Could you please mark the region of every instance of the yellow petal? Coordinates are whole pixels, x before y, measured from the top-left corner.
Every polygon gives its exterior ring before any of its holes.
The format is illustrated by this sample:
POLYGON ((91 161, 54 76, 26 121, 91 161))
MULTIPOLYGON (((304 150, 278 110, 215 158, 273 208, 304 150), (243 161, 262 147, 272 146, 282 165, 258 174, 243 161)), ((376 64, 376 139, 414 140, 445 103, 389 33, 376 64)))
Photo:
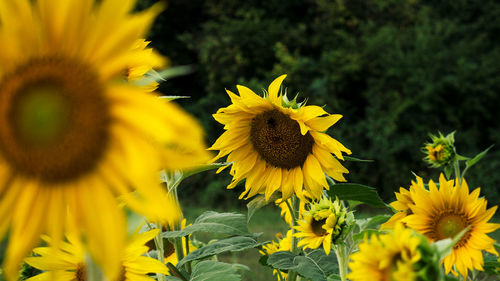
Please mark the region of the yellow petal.
POLYGON ((269 98, 274 105, 278 105, 281 106, 281 100, 279 92, 281 84, 286 77, 288 75, 284 74, 274 80, 269 86, 268 90, 269 98))

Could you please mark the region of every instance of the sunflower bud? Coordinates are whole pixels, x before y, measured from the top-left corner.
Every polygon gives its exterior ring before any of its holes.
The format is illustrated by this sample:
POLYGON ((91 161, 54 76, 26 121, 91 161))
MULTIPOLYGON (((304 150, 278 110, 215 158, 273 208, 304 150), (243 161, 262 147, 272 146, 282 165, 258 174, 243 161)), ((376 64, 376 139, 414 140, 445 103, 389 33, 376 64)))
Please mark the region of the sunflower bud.
POLYGON ((430 166, 435 168, 448 166, 452 164, 456 155, 456 151, 454 145, 454 131, 445 137, 441 133, 437 136, 430 134, 431 142, 425 144, 422 150, 427 155, 424 159, 430 166))
POLYGON ((341 205, 340 200, 337 199, 333 202, 324 195, 318 202, 311 203, 309 211, 308 211, 303 215, 304 219, 298 222, 299 226, 295 227, 298 232, 295 235, 296 237, 303 238, 299 241, 298 246, 304 246, 304 249, 309 248, 314 249, 319 247, 322 245, 327 255, 329 254, 331 248, 331 244, 341 240, 350 230, 354 223, 354 217, 352 212, 348 212, 346 208, 341 205))

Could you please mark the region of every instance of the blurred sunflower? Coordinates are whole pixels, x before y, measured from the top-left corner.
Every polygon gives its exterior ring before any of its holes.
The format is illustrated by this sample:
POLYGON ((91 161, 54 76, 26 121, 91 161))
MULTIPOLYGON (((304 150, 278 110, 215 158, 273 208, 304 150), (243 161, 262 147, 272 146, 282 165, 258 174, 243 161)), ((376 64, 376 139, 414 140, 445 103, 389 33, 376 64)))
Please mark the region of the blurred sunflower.
MULTIPOLYGON (((93 257, 111 279, 119 274, 119 262, 126 235, 124 216, 114 197, 135 191, 134 196, 128 196, 127 203, 135 199, 134 210, 141 213, 141 207, 165 197, 157 196, 162 191, 157 179, 160 168, 178 169, 191 166, 208 158, 202 143, 202 130, 192 118, 172 103, 165 103, 140 87, 127 82, 123 72, 131 66, 161 67, 166 60, 152 52, 134 47, 136 40, 144 38, 154 18, 164 8, 157 4, 142 12, 131 13, 136 1, 103 0, 99 1, 6 0, 0 2, 0 40, 2 47, 0 54, 0 218, 0 238, 10 229, 10 236, 4 264, 6 274, 11 280, 16 277, 19 264, 39 240, 41 234, 46 233, 54 239, 54 246, 62 239, 68 209, 74 213, 74 222, 79 225, 93 257)), ((167 215, 170 207, 165 204, 159 212, 167 215)))
MULTIPOLYGON (((39 247, 32 251, 39 256, 29 257, 25 259, 26 263, 45 272, 27 279, 27 281, 86 281, 86 276, 87 268, 85 261, 85 246, 73 235, 67 235, 68 242, 62 242, 60 249, 49 247, 39 247)), ((166 266, 159 261, 150 257, 142 256, 150 249, 143 244, 155 237, 159 232, 159 230, 153 230, 139 234, 135 234, 122 253, 121 269, 120 274, 117 280, 122 281, 135 281, 156 280, 146 275, 149 273, 158 273, 167 274, 168 270, 166 266)))
POLYGON ((334 241, 341 233, 347 222, 347 218, 352 215, 352 213, 348 213, 346 209, 341 206, 339 200, 332 201, 328 198, 324 196, 319 202, 312 203, 310 206, 310 210, 305 212, 303 215, 303 219, 298 221, 299 225, 294 228, 298 231, 293 235, 296 237, 303 238, 299 241, 298 246, 304 246, 304 249, 315 249, 321 246, 323 247, 327 255, 330 253, 332 241, 334 241))
POLYGON ((213 116, 219 123, 223 124, 226 131, 219 137, 210 149, 220 151, 214 160, 228 155, 227 161, 232 163, 230 174, 234 177, 228 189, 234 188, 238 182, 246 178, 245 190, 239 198, 248 198, 260 193, 264 194, 267 201, 275 191, 280 191, 284 201, 295 194, 301 198, 303 187, 310 193, 313 198, 319 199, 324 188, 329 189, 324 173, 339 181, 345 181, 343 174, 349 171, 341 165, 337 158, 343 160, 342 152, 350 154, 350 150, 324 132, 342 117, 338 114, 330 115, 322 107, 297 104, 295 100, 289 101, 285 94, 280 93, 280 85, 287 75, 283 75, 271 82, 266 97, 261 97, 245 86, 237 85, 239 96, 226 89, 232 102, 229 106, 218 110, 213 116))
MULTIPOLYGON (((150 92, 156 90, 159 84, 151 78, 144 76, 155 67, 152 65, 145 64, 141 62, 136 65, 129 65, 126 71, 126 76, 128 80, 139 86, 143 87, 145 91, 149 91, 150 92)), ((150 42, 143 39, 137 39, 132 48, 133 51, 142 52, 148 52, 152 55, 161 58, 160 54, 157 54, 155 50, 151 48, 147 48, 150 42)), ((169 64, 168 59, 163 60, 167 60, 167 64, 169 64)))
POLYGON ((351 271, 346 277, 353 281, 384 281, 388 280, 397 281, 412 281, 417 280, 418 271, 417 264, 421 258, 421 254, 417 248, 421 242, 421 238, 412 234, 411 229, 405 229, 403 225, 397 224, 395 227, 394 232, 377 236, 374 233, 369 240, 367 239, 358 245, 359 251, 350 256, 351 260, 348 265, 351 271))
POLYGON ((412 213, 402 220, 410 227, 423 234, 431 241, 436 241, 448 238, 453 238, 463 230, 469 228, 453 248, 452 253, 443 259, 446 274, 450 272, 456 273, 452 270, 453 264, 462 276, 466 277, 469 269, 483 270, 483 259, 482 250, 498 255, 494 247, 495 240, 486 235, 500 228, 500 224, 487 223, 495 213, 497 206, 487 209, 487 201, 483 198, 479 198, 480 188, 475 189, 471 194, 464 178, 459 186, 458 181, 449 181, 441 174, 438 188, 433 181, 429 181, 429 191, 425 190, 423 186, 418 186, 414 196, 412 196, 414 204, 409 205, 412 213))

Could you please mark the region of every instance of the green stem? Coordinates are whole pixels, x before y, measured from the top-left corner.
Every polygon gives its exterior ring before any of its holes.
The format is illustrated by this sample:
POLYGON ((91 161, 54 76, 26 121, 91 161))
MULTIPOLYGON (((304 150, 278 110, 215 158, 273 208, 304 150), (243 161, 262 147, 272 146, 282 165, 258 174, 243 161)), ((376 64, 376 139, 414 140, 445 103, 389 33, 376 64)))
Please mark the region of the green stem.
MULTIPOLYGON (((292 227, 291 248, 291 252, 294 254, 298 254, 299 250, 297 244, 298 244, 298 240, 295 236, 296 231, 295 226, 297 226, 297 214, 299 213, 300 199, 298 199, 294 194, 291 198, 291 205, 290 205, 287 200, 286 203, 289 208, 291 214, 292 220, 292 227)), ((293 270, 290 270, 287 277, 287 281, 296 281, 297 277, 297 272, 293 270)))
POLYGON ((182 242, 182 237, 177 237, 179 238, 174 238, 174 246, 176 254, 179 263, 184 257, 183 247, 182 242))
MULTIPOLYGON (((185 236, 184 239, 185 237, 185 244, 186 254, 189 254, 190 251, 189 246, 189 236, 185 236)), ((187 272, 190 274, 191 274, 191 261, 190 261, 185 264, 187 272)))
MULTIPOLYGON (((154 239, 155 245, 158 252, 157 254, 157 258, 163 265, 164 263, 164 248, 162 234, 164 232, 160 231, 157 236, 154 239)), ((165 277, 163 274, 157 273, 156 275, 158 281, 165 281, 165 277)), ((161 231, 161 223, 160 225, 160 229, 161 231)))
POLYGON ((104 280, 103 272, 102 271, 95 263, 92 258, 88 255, 87 254, 85 259, 86 271, 86 280, 89 281, 100 281, 104 280))
POLYGON ((348 254, 346 250, 346 246, 345 243, 342 243, 338 245, 334 245, 334 249, 337 259, 339 267, 339 273, 342 281, 346 281, 347 279, 346 278, 348 270, 347 264, 348 260, 348 254))
POLYGON ((457 158, 454 162, 454 170, 455 176, 458 180, 459 181, 459 185, 461 185, 462 181, 462 179, 460 173, 460 168, 458 159, 457 158))

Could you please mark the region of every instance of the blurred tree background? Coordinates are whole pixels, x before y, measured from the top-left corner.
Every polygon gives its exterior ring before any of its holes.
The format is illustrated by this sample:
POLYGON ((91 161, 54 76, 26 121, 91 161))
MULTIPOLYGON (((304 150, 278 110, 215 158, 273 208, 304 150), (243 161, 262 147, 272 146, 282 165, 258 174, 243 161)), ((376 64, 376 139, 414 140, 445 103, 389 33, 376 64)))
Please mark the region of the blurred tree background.
MULTIPOLYGON (((482 186, 482 192, 491 204, 499 204, 500 166, 500 107, 500 45, 498 39, 500 32, 500 2, 496 0, 301 0, 257 0, 245 1, 223 0, 169 0, 167 9, 156 21, 149 39, 152 46, 171 59, 173 65, 195 65, 195 73, 164 82, 160 89, 164 94, 192 96, 187 100, 180 100, 181 105, 198 118, 206 130, 209 146, 223 132, 222 127, 210 116, 219 108, 229 105, 230 101, 224 89, 236 90, 236 84, 246 85, 258 93, 280 74, 289 74, 284 84, 292 98, 297 91, 302 99, 308 98, 309 104, 325 105, 328 112, 341 114, 345 117, 328 132, 351 149, 355 157, 376 160, 372 163, 347 163, 350 173, 347 180, 377 187, 385 201, 393 199, 393 190, 409 186, 413 172, 428 179, 438 177, 438 171, 425 167, 421 147, 428 139, 428 133, 447 133, 456 130, 456 144, 459 154, 473 156, 492 144, 496 145, 480 163, 468 172, 467 179, 471 187, 482 186)), ((180 193, 193 203, 206 205, 239 204, 236 199, 241 187, 235 191, 225 191, 230 178, 225 171, 217 176, 212 172, 204 173, 184 183, 180 193)), ((150 6, 155 0, 140 0, 139 9, 150 6)))

